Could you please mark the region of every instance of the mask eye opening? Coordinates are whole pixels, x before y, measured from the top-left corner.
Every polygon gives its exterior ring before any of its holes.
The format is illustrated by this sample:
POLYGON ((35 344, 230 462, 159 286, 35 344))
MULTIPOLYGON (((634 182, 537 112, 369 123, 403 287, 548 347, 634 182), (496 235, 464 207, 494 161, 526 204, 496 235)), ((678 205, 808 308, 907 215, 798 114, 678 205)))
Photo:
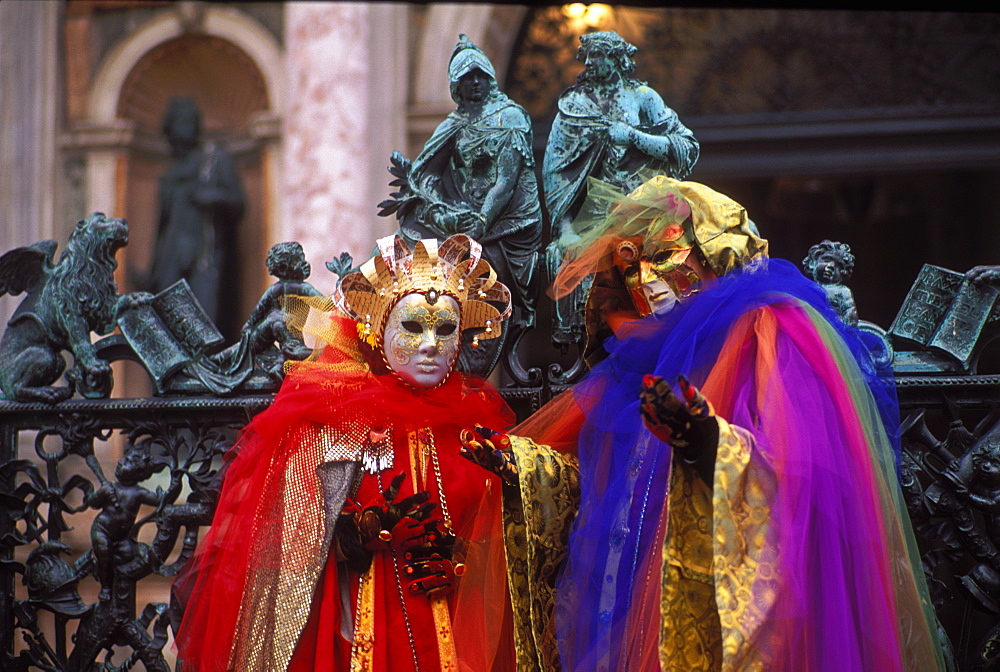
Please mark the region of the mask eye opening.
POLYGON ((662 265, 668 263, 673 255, 673 251, 665 250, 661 250, 656 252, 651 259, 651 263, 655 265, 662 265))

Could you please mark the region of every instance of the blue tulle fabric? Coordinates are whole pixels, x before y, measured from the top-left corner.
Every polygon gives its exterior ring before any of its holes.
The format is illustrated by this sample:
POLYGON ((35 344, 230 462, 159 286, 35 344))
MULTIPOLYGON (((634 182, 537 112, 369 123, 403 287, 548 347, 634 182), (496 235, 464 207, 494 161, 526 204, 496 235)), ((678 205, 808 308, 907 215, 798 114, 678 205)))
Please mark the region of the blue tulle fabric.
POLYGON ((563 667, 567 670, 617 670, 625 659, 624 648, 630 640, 628 615, 642 560, 660 552, 656 545, 658 524, 666 500, 671 448, 656 440, 644 429, 639 411, 638 396, 643 376, 650 373, 672 380, 682 373, 698 386, 714 364, 733 323, 747 312, 790 296, 811 306, 839 332, 867 381, 898 459, 898 410, 892 373, 886 356, 880 339, 843 324, 830 306, 822 288, 785 260, 762 260, 713 282, 706 290, 661 319, 653 315, 630 324, 625 331, 604 343, 609 355, 573 391, 586 419, 579 436, 581 508, 571 533, 567 563, 557 585, 556 625, 563 667))

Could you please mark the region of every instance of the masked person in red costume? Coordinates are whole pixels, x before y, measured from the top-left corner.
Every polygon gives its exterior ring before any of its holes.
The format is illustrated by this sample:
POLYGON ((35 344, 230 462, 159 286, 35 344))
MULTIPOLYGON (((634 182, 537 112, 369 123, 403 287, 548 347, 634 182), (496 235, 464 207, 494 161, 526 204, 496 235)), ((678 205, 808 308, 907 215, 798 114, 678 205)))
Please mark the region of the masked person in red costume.
MULTIPOLYGON (((753 670, 796 672, 936 670, 942 666, 931 606, 898 482, 898 414, 891 371, 880 370, 863 334, 839 321, 821 289, 786 261, 767 258, 767 245, 738 203, 700 184, 656 176, 626 196, 610 185, 591 180, 588 190, 590 220, 575 220, 568 263, 556 278, 555 294, 565 294, 590 273, 596 273, 586 308, 592 369, 586 379, 503 437, 480 429, 481 439, 465 439, 469 455, 520 488, 528 548, 567 509, 575 516, 558 582, 536 582, 535 591, 555 586, 554 615, 561 669, 579 671, 743 672, 753 670), (554 474, 579 474, 580 499, 541 505, 554 474)), ((518 655, 532 644, 518 633, 518 655)), ((551 544, 553 563, 562 560, 560 547, 551 544)))
POLYGON ((514 669, 511 615, 504 560, 500 480, 459 457, 459 430, 473 423, 507 427, 514 415, 491 386, 454 370, 463 330, 478 334, 473 343, 498 336, 510 308, 510 293, 481 255, 481 246, 462 234, 443 241, 420 240, 412 252, 399 237, 379 240, 379 254, 341 281, 321 336, 327 343, 315 360, 292 365, 274 404, 247 427, 234 450, 212 527, 199 547, 184 591, 191 595, 176 639, 184 670, 308 670, 477 671, 514 669))

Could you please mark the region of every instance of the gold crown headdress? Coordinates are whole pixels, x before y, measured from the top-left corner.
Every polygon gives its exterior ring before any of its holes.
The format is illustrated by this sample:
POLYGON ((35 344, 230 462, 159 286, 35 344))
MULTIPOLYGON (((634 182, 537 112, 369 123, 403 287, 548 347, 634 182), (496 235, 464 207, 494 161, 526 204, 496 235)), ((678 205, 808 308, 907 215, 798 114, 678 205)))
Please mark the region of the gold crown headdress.
POLYGON ((384 327, 388 314, 399 299, 410 293, 424 294, 432 302, 440 295, 453 296, 462 308, 462 330, 476 329, 473 344, 500 336, 503 322, 511 314, 511 296, 508 288, 497 280, 496 272, 482 256, 482 245, 463 234, 450 236, 439 245, 435 239, 419 240, 412 252, 399 234, 377 240, 379 252, 356 272, 347 275, 341 280, 333 298, 351 318, 357 321, 360 336, 373 346, 384 327))

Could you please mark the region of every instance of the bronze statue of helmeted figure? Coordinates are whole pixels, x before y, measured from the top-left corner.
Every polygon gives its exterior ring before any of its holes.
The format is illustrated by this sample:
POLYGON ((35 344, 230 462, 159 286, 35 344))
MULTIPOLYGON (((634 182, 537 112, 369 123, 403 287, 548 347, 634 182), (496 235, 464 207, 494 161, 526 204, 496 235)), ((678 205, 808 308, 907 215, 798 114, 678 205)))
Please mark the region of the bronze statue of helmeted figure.
MULTIPOLYGON (((546 263, 551 278, 555 277, 562 262, 569 238, 573 236, 570 226, 585 201, 588 177, 595 177, 628 193, 645 181, 639 174, 659 173, 678 179, 686 178, 699 157, 699 144, 691 132, 653 89, 632 77, 635 67, 633 57, 638 49, 611 30, 581 35, 577 58, 586 64, 575 85, 564 91, 558 102, 558 110, 548 140, 543 165, 543 181, 546 205, 552 227, 552 241, 546 253, 546 263)), ((553 341, 564 346, 580 342, 584 335, 583 313, 589 283, 585 283, 574 293, 557 302, 553 341)))
POLYGON ((237 267, 236 233, 245 205, 244 193, 233 162, 225 151, 212 143, 201 144, 201 123, 199 110, 192 99, 172 98, 161 127, 169 142, 174 162, 159 180, 159 218, 156 247, 152 267, 142 289, 156 294, 180 279, 185 279, 210 318, 231 338, 235 336, 238 316, 233 311, 238 302, 233 300, 233 286, 227 286, 225 301, 221 295, 224 279, 232 278, 237 267))
MULTIPOLYGON (((390 184, 401 189, 380 205, 382 216, 395 213, 400 222, 400 232, 412 247, 420 239, 432 237, 440 239, 462 232, 479 242, 502 282, 511 288, 515 312, 512 318, 515 334, 534 324, 537 289, 537 260, 541 239, 542 221, 537 182, 533 169, 531 120, 524 109, 498 90, 494 67, 485 53, 462 34, 450 61, 448 72, 451 94, 458 106, 437 128, 413 163, 394 152, 390 171, 397 179, 390 184)), ((495 361, 496 352, 485 358, 495 361)), ((479 348, 479 360, 486 348, 479 348)))

